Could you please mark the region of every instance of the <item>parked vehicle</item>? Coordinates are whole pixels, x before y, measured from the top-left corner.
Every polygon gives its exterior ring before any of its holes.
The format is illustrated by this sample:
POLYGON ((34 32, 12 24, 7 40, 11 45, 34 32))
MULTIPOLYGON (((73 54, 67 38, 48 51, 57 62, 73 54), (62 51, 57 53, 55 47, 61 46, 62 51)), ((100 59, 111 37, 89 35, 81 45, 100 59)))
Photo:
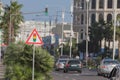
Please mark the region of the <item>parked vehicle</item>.
POLYGON ((65 69, 64 68, 64 66, 66 62, 68 59, 69 58, 59 58, 55 64, 55 70, 57 71, 65 69))
POLYGON ((118 65, 114 67, 110 73, 109 77, 108 75, 109 80, 120 80, 120 65, 118 65))
POLYGON ((98 70, 97 71, 98 75, 102 75, 105 76, 109 75, 112 70, 115 66, 119 64, 119 61, 111 59, 103 59, 100 63, 99 67, 98 65, 98 70))
POLYGON ((58 58, 69 58, 71 57, 67 55, 63 55, 58 58))
POLYGON ((66 61, 64 68, 64 73, 67 73, 69 71, 78 71, 80 74, 82 71, 82 62, 78 59, 70 59, 66 61))

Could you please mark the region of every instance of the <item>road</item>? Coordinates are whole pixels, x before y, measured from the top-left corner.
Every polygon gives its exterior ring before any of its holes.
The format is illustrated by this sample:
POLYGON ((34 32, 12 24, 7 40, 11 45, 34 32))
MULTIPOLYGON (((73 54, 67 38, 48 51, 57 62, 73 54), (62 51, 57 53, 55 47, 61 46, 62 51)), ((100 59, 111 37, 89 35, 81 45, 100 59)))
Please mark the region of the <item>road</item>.
POLYGON ((53 77, 53 80, 108 80, 108 79, 101 76, 97 76, 97 72, 94 70, 92 70, 84 69, 81 74, 77 72, 71 71, 67 73, 63 73, 63 71, 54 71, 51 73, 53 77))

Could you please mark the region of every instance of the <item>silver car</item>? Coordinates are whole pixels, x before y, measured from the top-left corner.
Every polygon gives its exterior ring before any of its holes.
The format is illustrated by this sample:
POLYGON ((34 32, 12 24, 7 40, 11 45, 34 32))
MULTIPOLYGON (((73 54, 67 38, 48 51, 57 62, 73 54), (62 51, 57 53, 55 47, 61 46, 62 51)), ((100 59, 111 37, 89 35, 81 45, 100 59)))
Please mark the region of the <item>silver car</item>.
POLYGON ((59 58, 55 64, 55 70, 57 71, 65 69, 64 68, 64 66, 66 62, 68 59, 69 58, 59 58))
POLYGON ((98 65, 98 70, 97 71, 98 75, 102 75, 105 76, 109 75, 112 70, 115 66, 119 64, 120 63, 116 60, 110 59, 103 59, 100 63, 99 67, 98 65))
POLYGON ((110 73, 111 74, 107 77, 111 80, 120 80, 120 65, 118 65, 114 67, 110 73))

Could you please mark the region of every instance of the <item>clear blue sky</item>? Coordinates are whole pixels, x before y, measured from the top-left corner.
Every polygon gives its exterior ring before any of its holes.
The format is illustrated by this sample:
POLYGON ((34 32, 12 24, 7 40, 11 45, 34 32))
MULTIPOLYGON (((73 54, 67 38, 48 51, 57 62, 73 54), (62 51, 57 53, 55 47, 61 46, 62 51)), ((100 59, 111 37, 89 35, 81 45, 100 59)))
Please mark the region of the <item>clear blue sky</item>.
MULTIPOLYGON (((45 7, 48 7, 49 15, 52 16, 52 19, 55 14, 56 16, 56 11, 62 11, 64 8, 66 11, 70 11, 70 8, 72 0, 16 0, 21 4, 23 4, 22 12, 36 12, 43 11, 45 7)), ((37 17, 34 15, 25 15, 25 19, 28 20, 33 19, 37 19, 41 18, 41 19, 45 17, 46 16, 41 16, 37 17)), ((65 21, 69 21, 70 20, 69 17, 70 19, 70 14, 66 13, 65 14, 65 21)), ((5 4, 9 4, 8 5, 10 4, 10 0, 3 0, 1 1, 5 4)), ((59 12, 58 15, 61 15, 63 13, 59 12)), ((61 20, 59 16, 58 18, 60 20, 61 20)))

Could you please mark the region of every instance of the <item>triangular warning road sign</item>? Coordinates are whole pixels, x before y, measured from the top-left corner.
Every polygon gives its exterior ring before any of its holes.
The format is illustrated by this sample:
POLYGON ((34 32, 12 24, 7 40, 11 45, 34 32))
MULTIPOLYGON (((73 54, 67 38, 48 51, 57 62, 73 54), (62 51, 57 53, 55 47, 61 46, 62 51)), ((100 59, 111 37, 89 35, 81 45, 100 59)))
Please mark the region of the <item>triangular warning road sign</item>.
POLYGON ((43 43, 43 42, 36 29, 34 29, 27 39, 26 42, 26 44, 38 44, 42 45, 43 43))

